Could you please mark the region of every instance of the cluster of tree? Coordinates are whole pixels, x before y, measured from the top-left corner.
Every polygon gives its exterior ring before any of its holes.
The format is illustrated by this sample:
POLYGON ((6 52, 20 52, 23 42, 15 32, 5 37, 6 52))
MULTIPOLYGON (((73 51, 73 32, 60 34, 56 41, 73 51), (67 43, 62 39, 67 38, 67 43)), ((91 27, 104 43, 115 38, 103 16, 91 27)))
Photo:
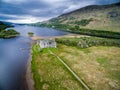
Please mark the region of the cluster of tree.
POLYGON ((19 35, 19 33, 13 29, 4 30, 7 28, 12 26, 9 26, 11 25, 5 24, 2 22, 0 22, 0 38, 10 38, 15 37, 19 35))
POLYGON ((43 23, 41 24, 32 24, 32 26, 36 26, 45 27, 54 28, 62 30, 66 30, 70 28, 70 26, 65 24, 56 23, 52 23, 46 24, 48 23, 43 23))
POLYGON ((120 39, 120 32, 116 32, 108 31, 99 30, 85 29, 79 28, 79 26, 74 26, 76 27, 72 27, 71 30, 70 28, 71 32, 80 34, 85 35, 95 36, 98 37, 111 38, 120 39))
POLYGON ((56 42, 64 44, 70 46, 74 46, 82 48, 85 48, 93 46, 116 46, 120 47, 120 40, 118 39, 109 39, 105 38, 91 37, 82 37, 80 38, 58 38, 57 37, 56 42))
POLYGON ((10 30, 2 30, 0 33, 0 38, 10 38, 15 37, 19 35, 20 34, 13 29, 8 29, 10 30))
POLYGON ((14 27, 12 25, 5 23, 4 23, 0 21, 0 31, 10 27, 14 27))
POLYGON ((80 21, 76 21, 75 24, 83 26, 89 25, 88 24, 92 21, 94 20, 91 18, 89 19, 83 19, 80 21))

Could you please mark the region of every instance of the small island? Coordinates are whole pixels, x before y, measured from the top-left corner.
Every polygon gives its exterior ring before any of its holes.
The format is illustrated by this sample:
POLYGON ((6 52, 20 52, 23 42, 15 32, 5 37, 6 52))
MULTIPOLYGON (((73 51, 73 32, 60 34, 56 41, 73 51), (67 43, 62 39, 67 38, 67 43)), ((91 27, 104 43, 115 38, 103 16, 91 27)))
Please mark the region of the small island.
POLYGON ((5 30, 7 28, 12 27, 12 26, 4 23, 0 21, 0 38, 11 38, 15 37, 19 35, 19 32, 18 32, 13 29, 9 29, 5 30))
POLYGON ((31 37, 35 36, 34 35, 34 33, 32 32, 28 32, 28 36, 31 37))

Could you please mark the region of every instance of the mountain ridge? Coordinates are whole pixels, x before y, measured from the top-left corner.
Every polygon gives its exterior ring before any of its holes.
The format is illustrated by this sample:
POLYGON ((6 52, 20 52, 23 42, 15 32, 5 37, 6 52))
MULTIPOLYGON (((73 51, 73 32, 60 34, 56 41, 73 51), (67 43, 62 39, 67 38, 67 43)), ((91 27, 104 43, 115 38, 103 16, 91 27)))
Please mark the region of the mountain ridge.
POLYGON ((40 24, 44 24, 44 26, 48 26, 48 25, 52 27, 53 25, 55 28, 56 23, 58 26, 59 24, 72 26, 76 26, 76 25, 80 27, 81 28, 93 29, 98 30, 102 30, 111 31, 120 32, 120 2, 118 3, 117 3, 106 5, 91 5, 75 10, 68 13, 63 14, 57 17, 50 19, 51 20, 36 23, 36 26, 43 26, 40 24))
MULTIPOLYGON (((61 15, 59 15, 61 16, 72 13, 78 11, 83 10, 81 9, 88 8, 88 9, 91 8, 96 7, 96 10, 98 6, 98 8, 102 6, 103 7, 107 7, 108 8, 115 5, 120 5, 120 2, 117 3, 104 5, 89 5, 75 10, 71 11, 67 13, 65 13, 61 15)), ((59 17, 59 16, 58 16, 58 17, 59 17)))

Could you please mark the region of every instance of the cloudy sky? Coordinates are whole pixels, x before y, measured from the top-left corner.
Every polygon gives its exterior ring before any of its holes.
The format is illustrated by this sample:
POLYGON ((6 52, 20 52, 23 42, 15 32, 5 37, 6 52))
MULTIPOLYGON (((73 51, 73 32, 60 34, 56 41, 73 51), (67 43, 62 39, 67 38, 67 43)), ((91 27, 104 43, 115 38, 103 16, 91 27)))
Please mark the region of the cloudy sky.
POLYGON ((120 2, 120 0, 0 0, 0 19, 1 21, 5 21, 17 23, 30 23, 42 21, 47 20, 53 17, 55 17, 64 13, 69 12, 76 9, 89 5, 93 5, 97 4, 101 5, 102 4, 109 4, 113 3, 120 2))

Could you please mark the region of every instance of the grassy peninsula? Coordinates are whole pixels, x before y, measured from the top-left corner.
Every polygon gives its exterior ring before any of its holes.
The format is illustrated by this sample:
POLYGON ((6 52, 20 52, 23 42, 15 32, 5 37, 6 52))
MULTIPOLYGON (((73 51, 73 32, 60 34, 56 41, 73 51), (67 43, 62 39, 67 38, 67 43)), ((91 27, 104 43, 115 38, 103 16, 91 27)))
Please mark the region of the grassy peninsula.
POLYGON ((35 44, 34 46, 33 44, 32 51, 32 70, 33 76, 35 83, 35 89, 38 90, 67 90, 65 89, 72 90, 85 90, 81 84, 77 82, 77 81, 72 75, 64 66, 61 62, 58 61, 56 57, 50 54, 49 49, 53 51, 55 51, 58 49, 51 48, 47 49, 47 48, 40 50, 40 49, 39 45, 35 44))
POLYGON ((57 43, 57 48, 47 48, 40 50, 40 48, 38 44, 34 44, 32 48, 32 72, 35 83, 35 89, 38 90, 85 90, 85 89, 75 78, 59 60, 53 55, 49 52, 51 51, 57 56, 59 56, 84 82, 88 85, 91 90, 119 90, 120 88, 120 77, 119 79, 120 71, 120 61, 119 63, 120 57, 120 50, 119 46, 120 46, 119 40, 109 39, 99 38, 93 39, 93 37, 83 37, 81 38, 60 38, 56 39, 57 43))

